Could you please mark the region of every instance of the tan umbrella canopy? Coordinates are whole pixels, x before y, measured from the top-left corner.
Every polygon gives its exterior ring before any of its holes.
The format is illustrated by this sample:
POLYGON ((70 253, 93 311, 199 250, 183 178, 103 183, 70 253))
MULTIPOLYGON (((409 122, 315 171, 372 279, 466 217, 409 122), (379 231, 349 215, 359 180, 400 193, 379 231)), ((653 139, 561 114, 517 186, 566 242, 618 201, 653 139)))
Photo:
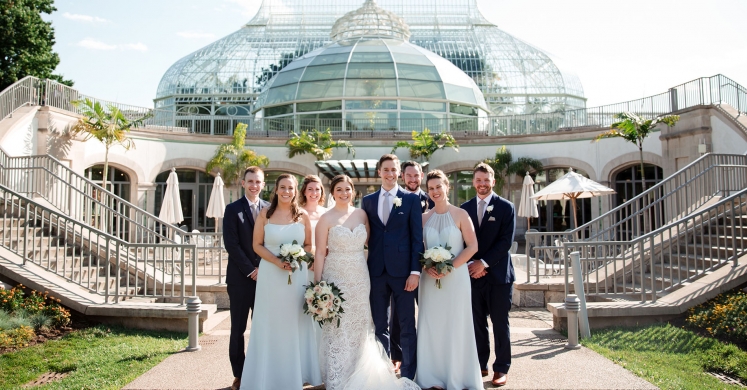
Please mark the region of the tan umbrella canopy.
POLYGON ((578 227, 576 212, 576 199, 585 198, 589 198, 616 193, 613 189, 609 188, 583 176, 575 172, 570 168, 568 173, 547 186, 543 189, 535 194, 532 198, 538 200, 557 200, 570 199, 573 213, 573 217, 574 227, 578 227))
POLYGON ((177 224, 184 220, 181 205, 178 179, 174 167, 168 177, 164 196, 159 215, 160 219, 168 223, 177 224))
POLYGON ((518 217, 524 217, 528 219, 527 229, 530 225, 530 218, 537 218, 539 215, 537 203, 537 200, 532 198, 534 195, 534 181, 527 171, 523 183, 519 207, 516 213, 518 217))
POLYGON ((209 201, 206 212, 206 218, 215 218, 215 231, 218 232, 218 218, 223 218, 225 209, 224 188, 224 183, 219 172, 214 181, 209 201))

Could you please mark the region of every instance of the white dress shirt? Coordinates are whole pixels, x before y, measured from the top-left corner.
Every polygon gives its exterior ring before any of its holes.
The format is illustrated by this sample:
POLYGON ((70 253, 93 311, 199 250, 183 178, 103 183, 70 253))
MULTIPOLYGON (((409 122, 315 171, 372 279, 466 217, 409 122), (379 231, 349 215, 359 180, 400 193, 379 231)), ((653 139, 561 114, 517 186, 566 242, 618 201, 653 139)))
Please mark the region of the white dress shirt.
MULTIPOLYGON (((482 198, 478 193, 477 198, 478 205, 477 209, 479 210, 479 202, 482 200, 486 202, 485 207, 483 211, 483 222, 484 220, 484 214, 488 212, 487 209, 489 206, 489 202, 492 197, 494 194, 494 192, 491 192, 491 193, 484 198, 482 198)), ((483 259, 479 260, 484 264, 485 268, 489 267, 488 263, 483 259)), ((468 267, 472 262, 473 261, 468 261, 468 267)))
MULTIPOLYGON (((252 202, 245 194, 245 197, 249 204, 251 211, 251 206, 254 204, 257 210, 257 216, 259 216, 260 208, 260 204, 259 199, 258 197, 257 202, 252 202)), ((250 277, 253 275, 258 271, 258 267, 255 267, 255 270, 246 277, 250 277)))
MULTIPOLYGON (((389 203, 390 210, 390 214, 389 218, 391 219, 392 215, 391 216, 392 209, 394 206, 394 199, 396 198, 398 190, 400 189, 398 185, 391 189, 392 190, 387 191, 382 187, 380 191, 378 202, 378 216, 383 223, 383 218, 384 202, 385 198, 384 194, 388 192, 390 195, 389 203)), ((411 275, 420 275, 420 271, 411 271, 411 275)))

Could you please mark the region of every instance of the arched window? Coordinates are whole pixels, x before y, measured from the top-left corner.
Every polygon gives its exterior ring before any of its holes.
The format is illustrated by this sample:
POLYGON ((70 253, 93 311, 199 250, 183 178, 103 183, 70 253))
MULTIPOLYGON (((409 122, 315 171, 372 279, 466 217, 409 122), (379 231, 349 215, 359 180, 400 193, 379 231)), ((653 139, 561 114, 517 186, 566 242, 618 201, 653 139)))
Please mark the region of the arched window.
MULTIPOLYGON (((195 229, 202 231, 213 231, 215 228, 215 220, 212 218, 207 218, 205 214, 211 193, 214 180, 212 176, 202 171, 191 169, 181 169, 177 168, 176 172, 179 183, 180 197, 184 221, 179 224, 186 227, 187 231, 191 231, 195 229)), ((156 177, 155 204, 154 212, 157 217, 160 212, 166 187, 166 182, 170 173, 170 170, 161 173, 156 177)))
MULTIPOLYGON (((640 194, 643 189, 641 172, 640 171, 640 164, 635 164, 617 172, 613 179, 613 187, 617 193, 615 197, 618 205, 622 204, 640 194)), ((660 182, 663 178, 663 168, 650 164, 644 164, 645 183, 645 187, 649 188, 660 182)))
MULTIPOLYGON (((125 200, 129 202, 130 196, 131 183, 129 175, 123 171, 114 167, 110 166, 108 168, 107 187, 106 189, 125 200)), ((84 172, 85 177, 92 181, 100 186, 103 184, 103 175, 104 165, 94 165, 94 166, 87 168, 84 172)))

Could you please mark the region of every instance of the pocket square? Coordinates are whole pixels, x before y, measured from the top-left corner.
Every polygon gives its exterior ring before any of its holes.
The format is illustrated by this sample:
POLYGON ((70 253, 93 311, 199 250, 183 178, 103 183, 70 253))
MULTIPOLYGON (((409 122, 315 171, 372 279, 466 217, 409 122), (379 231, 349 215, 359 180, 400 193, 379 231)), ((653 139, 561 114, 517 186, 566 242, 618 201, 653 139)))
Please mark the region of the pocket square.
POLYGON ((241 223, 244 223, 244 217, 243 212, 239 212, 238 215, 238 216, 241 221, 241 223))
POLYGON ((398 212, 398 214, 403 215, 401 214, 405 214, 402 212, 398 212))
POLYGON ((491 217, 493 216, 489 217, 488 221, 495 221, 495 217, 491 217))

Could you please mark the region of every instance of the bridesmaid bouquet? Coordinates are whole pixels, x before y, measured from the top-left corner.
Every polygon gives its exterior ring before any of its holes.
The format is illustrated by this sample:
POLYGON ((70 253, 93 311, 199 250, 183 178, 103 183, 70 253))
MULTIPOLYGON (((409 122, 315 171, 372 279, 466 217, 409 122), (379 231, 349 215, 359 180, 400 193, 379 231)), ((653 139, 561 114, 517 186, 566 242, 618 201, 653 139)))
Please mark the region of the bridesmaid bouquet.
POLYGON ((302 246, 294 239, 292 243, 282 244, 280 248, 279 258, 282 262, 290 264, 291 270, 289 270, 288 285, 292 284, 291 274, 303 266, 299 262, 305 262, 309 264, 309 267, 313 262, 313 256, 305 251, 302 246))
POLYGON ((303 308, 305 314, 310 315, 321 326, 325 323, 331 323, 336 320, 338 328, 340 325, 340 319, 345 310, 340 306, 345 300, 342 296, 343 294, 338 287, 331 283, 321 281, 317 283, 311 283, 308 285, 304 295, 305 300, 303 308))
MULTIPOLYGON (((454 270, 453 262, 454 256, 450 251, 451 247, 447 245, 445 247, 441 246, 435 246, 426 250, 421 256, 420 261, 421 265, 425 268, 434 268, 438 274, 447 274, 454 270)), ((436 279, 436 286, 440 289, 442 288, 441 279, 436 279)))

